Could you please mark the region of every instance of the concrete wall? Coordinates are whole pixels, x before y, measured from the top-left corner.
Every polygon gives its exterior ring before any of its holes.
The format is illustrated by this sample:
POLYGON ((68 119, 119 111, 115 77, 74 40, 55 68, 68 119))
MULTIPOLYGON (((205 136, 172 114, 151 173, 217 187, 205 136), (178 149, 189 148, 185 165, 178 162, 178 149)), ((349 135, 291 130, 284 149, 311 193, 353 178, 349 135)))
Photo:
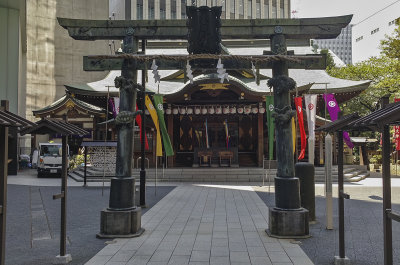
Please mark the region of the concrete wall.
POLYGON ((67 31, 57 24, 56 17, 62 17, 86 19, 108 19, 108 0, 37 0, 37 1, 26 1, 26 27, 27 41, 26 64, 26 117, 31 120, 34 120, 32 110, 42 108, 50 104, 65 94, 65 84, 90 82, 104 78, 106 74, 105 72, 84 72, 82 69, 82 56, 92 54, 107 54, 109 51, 108 41, 97 41, 93 42, 85 41, 76 41, 69 37, 67 31))
POLYGON ((352 29, 352 60, 353 64, 367 59, 372 56, 380 56, 380 51, 379 47, 380 45, 380 41, 385 38, 385 34, 389 35, 392 34, 396 26, 392 22, 396 19, 400 17, 400 2, 396 2, 383 9, 378 11, 374 14, 354 25, 352 29), (377 32, 376 29, 380 29, 377 32))
POLYGON ((2 36, 0 39, 0 99, 6 99, 10 101, 9 108, 11 112, 18 114, 18 93, 19 51, 19 10, 10 8, 6 8, 0 7, 0 36, 2 36))

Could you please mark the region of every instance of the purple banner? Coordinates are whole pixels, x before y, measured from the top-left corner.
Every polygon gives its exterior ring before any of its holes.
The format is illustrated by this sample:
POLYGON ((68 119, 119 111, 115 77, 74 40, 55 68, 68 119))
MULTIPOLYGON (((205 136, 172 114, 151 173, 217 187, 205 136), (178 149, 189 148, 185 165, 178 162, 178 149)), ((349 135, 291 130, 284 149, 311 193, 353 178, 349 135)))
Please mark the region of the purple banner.
POLYGON ((117 115, 114 103, 112 99, 110 97, 109 100, 109 106, 111 109, 114 117, 115 119, 117 115))
MULTIPOLYGON (((334 121, 338 119, 339 111, 340 113, 340 108, 333 94, 324 94, 323 96, 330 116, 332 121, 334 121)), ((352 143, 350 138, 348 132, 344 131, 343 134, 343 138, 345 142, 349 148, 353 148, 354 146, 354 144, 352 143)))

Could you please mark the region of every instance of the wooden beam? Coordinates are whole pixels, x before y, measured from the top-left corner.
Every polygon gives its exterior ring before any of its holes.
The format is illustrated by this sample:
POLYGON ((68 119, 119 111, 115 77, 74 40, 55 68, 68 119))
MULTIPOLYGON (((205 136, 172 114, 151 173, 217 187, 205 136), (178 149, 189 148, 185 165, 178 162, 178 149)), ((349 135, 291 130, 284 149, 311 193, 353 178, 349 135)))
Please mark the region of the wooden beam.
MULTIPOLYGON (((83 71, 100 71, 121 70, 123 59, 124 58, 117 55, 109 55, 105 56, 83 56, 83 71)), ((152 59, 145 62, 144 58, 155 58, 158 66, 158 70, 169 70, 184 69, 186 64, 186 55, 176 55, 177 60, 167 59, 162 58, 158 59, 154 55, 150 56, 144 55, 138 55, 131 58, 139 58, 137 64, 137 70, 151 69, 152 59)), ((290 69, 326 69, 326 55, 318 55, 312 54, 310 55, 296 55, 291 56, 289 55, 281 58, 286 58, 290 69)), ((232 59, 232 57, 226 56, 221 56, 225 69, 230 70, 236 70, 251 69, 251 60, 240 60, 232 59)), ((271 60, 260 61, 256 63, 256 67, 262 69, 271 69, 275 57, 267 55, 261 56, 253 56, 253 58, 271 58, 271 60)), ((215 65, 210 64, 210 69, 215 69, 216 62, 215 65)), ((196 69, 196 66, 192 65, 192 70, 196 69)), ((203 59, 207 61, 211 59, 203 59)), ((171 57, 175 57, 173 54, 171 57)))
MULTIPOLYGON (((347 26, 352 19, 352 15, 318 18, 286 19, 237 19, 221 20, 221 26, 220 30, 222 39, 268 39, 273 35, 280 32, 285 35, 286 39, 306 39, 335 38, 341 33, 341 29, 347 26)), ((187 39, 187 31, 186 20, 88 20, 78 19, 58 18, 58 21, 61 26, 68 30, 70 36, 77 40, 99 40, 122 39, 129 34, 141 39, 150 39, 163 40, 168 39, 183 40, 187 39)))

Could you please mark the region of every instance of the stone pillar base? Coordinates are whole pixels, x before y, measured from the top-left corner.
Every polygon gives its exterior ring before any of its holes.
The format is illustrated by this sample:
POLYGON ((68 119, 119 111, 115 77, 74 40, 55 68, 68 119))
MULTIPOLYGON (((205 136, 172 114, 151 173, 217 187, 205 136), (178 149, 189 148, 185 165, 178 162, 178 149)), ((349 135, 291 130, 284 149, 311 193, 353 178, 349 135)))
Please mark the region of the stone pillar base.
POLYGON ((70 254, 65 254, 67 255, 63 256, 58 255, 56 256, 54 262, 53 260, 53 264, 59 265, 63 264, 67 264, 72 261, 72 258, 70 254))
POLYGON ((138 207, 131 210, 123 211, 117 211, 106 209, 101 211, 101 222, 100 233, 95 236, 101 238, 126 238, 137 237, 141 235, 145 230, 141 227, 141 209, 142 208, 138 207))
POLYGON ((348 257, 342 258, 338 257, 340 256, 335 256, 334 259, 334 264, 337 265, 351 265, 351 262, 349 258, 348 257))
POLYGON ((277 208, 269 208, 269 229, 265 231, 267 232, 269 236, 279 238, 305 238, 310 237, 309 233, 309 229, 308 210, 301 208, 294 210, 289 210, 277 208))

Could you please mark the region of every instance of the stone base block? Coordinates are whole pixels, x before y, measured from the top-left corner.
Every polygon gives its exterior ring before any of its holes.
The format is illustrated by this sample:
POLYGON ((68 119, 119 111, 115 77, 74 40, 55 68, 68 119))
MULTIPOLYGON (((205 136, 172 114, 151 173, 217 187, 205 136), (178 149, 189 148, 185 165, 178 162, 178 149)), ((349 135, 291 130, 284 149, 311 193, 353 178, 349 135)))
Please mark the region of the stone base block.
POLYGON ((136 208, 131 210, 125 211, 114 211, 107 209, 101 211, 101 222, 100 233, 96 235, 99 238, 113 238, 120 237, 127 238, 140 236, 144 231, 141 227, 141 207, 136 208))
POLYGON ((54 262, 53 260, 53 264, 59 265, 63 264, 67 264, 72 261, 72 258, 70 254, 65 254, 67 255, 63 256, 58 255, 56 256, 54 262))
POLYGON ((340 256, 335 256, 334 259, 334 264, 337 265, 351 265, 351 262, 349 258, 348 257, 342 258, 338 257, 340 256))
POLYGON ((309 229, 308 210, 301 208, 294 210, 288 210, 277 208, 269 208, 269 228, 267 232, 270 236, 280 238, 305 238, 310 237, 309 233, 309 229))

